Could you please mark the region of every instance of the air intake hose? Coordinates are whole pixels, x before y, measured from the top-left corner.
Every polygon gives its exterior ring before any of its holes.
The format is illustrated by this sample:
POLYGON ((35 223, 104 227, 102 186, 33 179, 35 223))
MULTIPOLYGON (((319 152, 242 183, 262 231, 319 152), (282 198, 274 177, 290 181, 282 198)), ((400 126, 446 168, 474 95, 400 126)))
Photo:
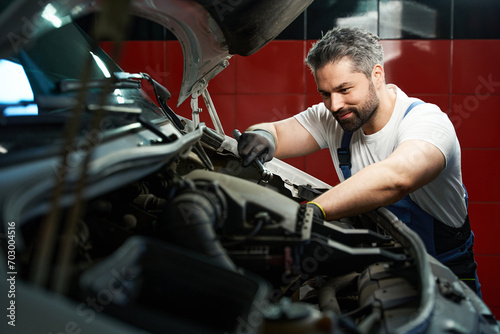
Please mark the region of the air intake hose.
POLYGON ((219 228, 223 225, 225 218, 225 201, 223 195, 215 184, 198 184, 198 187, 188 187, 181 192, 170 201, 166 207, 160 219, 158 226, 158 231, 165 240, 205 255, 210 260, 215 264, 229 270, 235 271, 236 267, 220 243, 215 230, 219 228))

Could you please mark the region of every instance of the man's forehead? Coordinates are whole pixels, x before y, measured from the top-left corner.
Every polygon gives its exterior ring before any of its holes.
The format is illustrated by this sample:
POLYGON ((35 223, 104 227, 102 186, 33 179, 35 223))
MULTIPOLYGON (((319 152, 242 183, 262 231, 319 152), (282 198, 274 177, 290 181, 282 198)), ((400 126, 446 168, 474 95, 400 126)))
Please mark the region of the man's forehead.
POLYGON ((322 71, 323 72, 341 71, 349 73, 356 73, 355 68, 353 61, 349 58, 345 57, 338 60, 332 61, 327 63, 323 66, 317 69, 316 72, 322 71))
POLYGON ((356 77, 360 75, 365 76, 361 71, 355 71, 351 60, 342 60, 334 63, 329 63, 318 69, 315 73, 315 79, 325 79, 339 81, 351 81, 356 80, 356 77))

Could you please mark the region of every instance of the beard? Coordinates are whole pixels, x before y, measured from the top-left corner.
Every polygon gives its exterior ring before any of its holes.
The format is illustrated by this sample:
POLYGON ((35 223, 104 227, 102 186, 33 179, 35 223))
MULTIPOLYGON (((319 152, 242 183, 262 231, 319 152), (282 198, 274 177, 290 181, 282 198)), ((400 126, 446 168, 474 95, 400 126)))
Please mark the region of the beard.
POLYGON ((378 108, 380 102, 378 97, 376 94, 374 86, 372 82, 370 82, 369 87, 369 93, 367 99, 361 104, 357 107, 345 107, 339 110, 334 113, 332 113, 335 118, 344 131, 353 132, 357 130, 367 123, 370 118, 374 115, 378 108), (353 116, 346 119, 338 119, 339 114, 343 114, 346 112, 351 112, 353 116))

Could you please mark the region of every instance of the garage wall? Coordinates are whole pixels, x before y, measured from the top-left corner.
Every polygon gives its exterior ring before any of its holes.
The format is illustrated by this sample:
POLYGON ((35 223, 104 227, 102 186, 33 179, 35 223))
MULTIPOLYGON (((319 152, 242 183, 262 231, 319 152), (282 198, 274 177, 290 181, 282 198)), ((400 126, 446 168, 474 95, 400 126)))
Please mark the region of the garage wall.
MULTIPOLYGON (((500 109, 500 22, 498 18, 500 3, 496 0, 413 1, 365 0, 336 1, 316 0, 299 18, 276 39, 256 54, 246 58, 234 56, 226 70, 210 82, 209 89, 227 135, 235 128, 242 130, 257 122, 272 121, 290 117, 310 105, 321 101, 312 76, 303 61, 310 46, 325 31, 336 25, 358 25, 373 31, 381 37, 386 56, 386 82, 396 84, 408 94, 436 104, 447 113, 455 126, 462 147, 463 179, 469 195, 471 225, 476 236, 475 249, 479 275, 485 301, 500 320, 500 291, 497 278, 500 274, 500 222, 496 215, 500 210, 500 109)), ((175 107, 182 74, 182 53, 179 45, 166 31, 142 22, 136 22, 131 39, 125 44, 126 52, 120 63, 125 70, 147 72, 170 89, 174 96, 169 105, 175 107)), ((312 174, 333 185, 337 183, 328 151, 321 151, 311 156, 286 160, 291 164, 312 174)), ((189 100, 173 110, 187 117, 190 113, 189 100)), ((211 124, 206 112, 200 116, 207 124, 211 124)), ((108 43, 103 43, 103 48, 109 48, 108 43)))

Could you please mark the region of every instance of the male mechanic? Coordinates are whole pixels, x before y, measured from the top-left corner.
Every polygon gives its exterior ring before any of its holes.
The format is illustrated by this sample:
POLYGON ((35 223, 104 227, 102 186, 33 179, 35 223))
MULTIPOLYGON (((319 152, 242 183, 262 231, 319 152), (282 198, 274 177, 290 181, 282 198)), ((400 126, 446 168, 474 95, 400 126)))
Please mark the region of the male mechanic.
POLYGON ((460 146, 453 126, 447 116, 437 106, 409 97, 397 86, 385 83, 382 48, 378 37, 367 31, 356 28, 341 27, 330 30, 312 47, 305 61, 311 69, 323 101, 290 118, 275 122, 253 125, 242 134, 238 146, 239 153, 243 158, 243 165, 247 166, 256 159, 266 162, 275 156, 279 158, 302 156, 324 148, 329 148, 338 176, 342 182, 307 204, 315 209, 315 214, 326 220, 334 220, 355 215, 385 206, 420 235, 429 253, 448 266, 461 279, 480 295, 472 246, 474 237, 471 231, 467 209, 467 193, 462 183, 460 146))

